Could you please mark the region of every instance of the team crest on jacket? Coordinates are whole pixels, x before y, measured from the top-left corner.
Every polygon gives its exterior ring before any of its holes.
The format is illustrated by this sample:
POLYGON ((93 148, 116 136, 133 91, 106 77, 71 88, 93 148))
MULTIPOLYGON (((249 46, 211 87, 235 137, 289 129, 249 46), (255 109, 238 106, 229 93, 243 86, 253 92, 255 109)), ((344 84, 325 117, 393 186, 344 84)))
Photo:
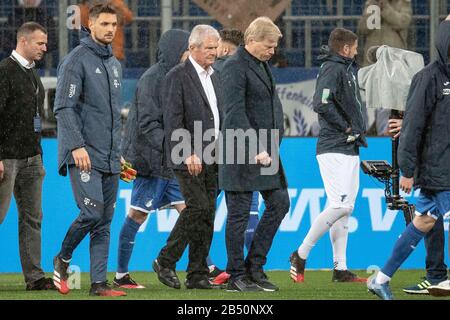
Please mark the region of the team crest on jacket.
POLYGON ((81 177, 80 177, 82 182, 86 183, 90 181, 90 174, 86 172, 82 172, 80 173, 81 177))
POLYGON ((119 74, 117 69, 114 65, 113 67, 113 70, 114 76, 118 78, 119 76, 119 74))

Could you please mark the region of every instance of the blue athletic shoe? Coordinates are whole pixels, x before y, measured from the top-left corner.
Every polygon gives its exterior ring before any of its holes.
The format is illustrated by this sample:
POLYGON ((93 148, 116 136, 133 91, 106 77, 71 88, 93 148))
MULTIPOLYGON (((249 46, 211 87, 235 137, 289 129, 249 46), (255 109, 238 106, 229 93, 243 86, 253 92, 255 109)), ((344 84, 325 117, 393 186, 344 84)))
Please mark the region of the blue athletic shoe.
POLYGON ((389 282, 382 284, 377 284, 375 280, 376 280, 376 275, 374 275, 368 279, 367 284, 368 291, 371 292, 379 297, 380 299, 385 300, 394 300, 394 299, 393 295, 389 286, 389 282))

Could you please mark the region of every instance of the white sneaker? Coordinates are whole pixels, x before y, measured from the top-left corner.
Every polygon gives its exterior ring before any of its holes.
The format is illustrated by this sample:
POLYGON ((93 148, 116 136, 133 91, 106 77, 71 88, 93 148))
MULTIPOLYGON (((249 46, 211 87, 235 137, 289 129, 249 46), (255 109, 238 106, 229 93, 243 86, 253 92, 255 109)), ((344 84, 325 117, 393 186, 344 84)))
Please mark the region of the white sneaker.
POLYGON ((435 285, 429 286, 427 289, 431 296, 450 296, 450 280, 445 280, 435 285))

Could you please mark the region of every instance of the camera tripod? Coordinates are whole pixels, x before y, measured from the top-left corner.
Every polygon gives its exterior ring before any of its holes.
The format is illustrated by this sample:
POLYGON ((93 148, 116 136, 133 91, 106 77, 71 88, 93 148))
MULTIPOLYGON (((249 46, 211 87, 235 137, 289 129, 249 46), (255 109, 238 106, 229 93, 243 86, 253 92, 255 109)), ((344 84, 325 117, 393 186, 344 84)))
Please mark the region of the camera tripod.
MULTIPOLYGON (((361 162, 361 167, 364 173, 374 177, 385 185, 385 197, 387 205, 390 210, 402 210, 406 224, 407 225, 413 220, 415 211, 415 206, 402 197, 400 195, 399 181, 400 175, 400 171, 398 165, 398 156, 397 156, 399 141, 398 137, 394 137, 395 133, 391 135, 392 155, 392 167, 388 162, 383 160, 379 161, 372 161, 370 160, 361 162)), ((391 110, 390 119, 403 119, 403 112, 395 110, 391 110)))

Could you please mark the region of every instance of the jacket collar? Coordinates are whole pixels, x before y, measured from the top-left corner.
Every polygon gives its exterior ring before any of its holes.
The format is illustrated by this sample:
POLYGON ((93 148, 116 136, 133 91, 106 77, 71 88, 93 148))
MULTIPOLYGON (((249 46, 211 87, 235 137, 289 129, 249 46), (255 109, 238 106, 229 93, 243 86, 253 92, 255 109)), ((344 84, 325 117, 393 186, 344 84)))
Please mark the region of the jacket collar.
POLYGON ((209 65, 208 70, 203 69, 192 57, 193 56, 189 56, 188 58, 195 69, 199 76, 203 76, 206 74, 210 76, 214 73, 214 69, 210 66, 209 65))
POLYGON ((27 69, 31 69, 35 67, 35 62, 29 63, 29 61, 18 53, 16 50, 13 50, 11 56, 21 65, 25 68, 27 69))
POLYGON ((330 61, 344 64, 347 66, 349 66, 355 64, 355 59, 348 58, 335 53, 330 52, 325 54, 319 55, 318 60, 319 61, 323 63, 325 61, 330 61))
MULTIPOLYGON (((201 95, 205 103, 209 108, 210 106, 206 94, 200 81, 199 75, 196 69, 189 58, 187 58, 184 64, 187 69, 188 73, 188 74, 192 80, 195 86, 201 95)), ((213 85, 214 87, 214 82, 213 85)))
POLYGON ((270 91, 273 91, 274 87, 274 83, 270 69, 267 64, 267 62, 263 62, 259 60, 253 56, 242 46, 240 46, 237 50, 237 54, 243 57, 249 62, 249 66, 257 75, 260 79, 267 87, 270 91), (261 67, 260 64, 262 64, 266 71, 267 76, 262 72, 264 72, 261 67))
POLYGON ((103 46, 97 43, 93 40, 91 36, 84 38, 80 40, 81 45, 82 45, 88 48, 92 51, 98 56, 105 59, 109 58, 113 56, 112 51, 111 45, 103 46))

